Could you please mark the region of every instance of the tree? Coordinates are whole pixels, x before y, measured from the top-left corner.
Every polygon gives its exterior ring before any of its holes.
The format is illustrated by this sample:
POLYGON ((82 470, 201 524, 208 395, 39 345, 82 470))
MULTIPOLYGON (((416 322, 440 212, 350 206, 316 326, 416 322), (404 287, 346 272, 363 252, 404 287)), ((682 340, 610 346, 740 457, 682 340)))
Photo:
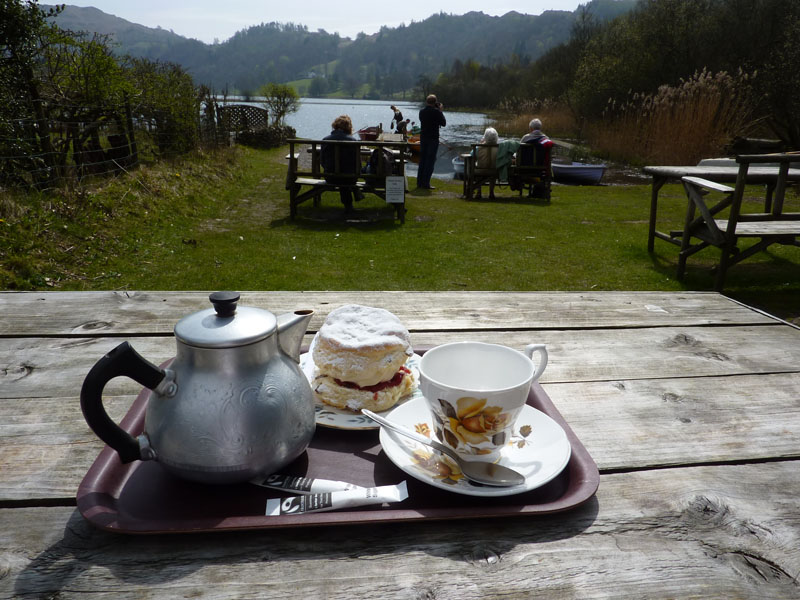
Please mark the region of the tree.
POLYGON ((34 182, 45 184, 54 172, 55 157, 38 80, 36 74, 42 40, 55 28, 45 20, 59 13, 60 9, 41 10, 34 1, 0 0, 0 154, 10 158, 0 163, 0 180, 16 178, 16 169, 34 173, 34 182))
POLYGON ((316 76, 311 80, 309 87, 309 95, 313 97, 322 97, 327 92, 328 86, 327 81, 324 77, 316 76))
POLYGON ((300 97, 292 86, 285 84, 270 83, 260 87, 258 93, 264 97, 263 105, 272 116, 273 124, 277 125, 281 124, 287 115, 297 112, 300 106, 300 97))

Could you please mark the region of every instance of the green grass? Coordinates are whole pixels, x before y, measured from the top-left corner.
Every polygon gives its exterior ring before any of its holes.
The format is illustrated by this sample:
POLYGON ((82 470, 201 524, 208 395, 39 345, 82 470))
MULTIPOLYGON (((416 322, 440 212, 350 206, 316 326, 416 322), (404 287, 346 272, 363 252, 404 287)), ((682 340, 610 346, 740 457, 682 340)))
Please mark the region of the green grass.
MULTIPOLYGON (((650 186, 554 186, 552 202, 521 199, 502 187, 497 201, 460 199, 461 183, 436 181, 437 191, 417 191, 411 178, 405 225, 394 221, 390 207, 370 197, 356 204, 356 219, 345 221, 337 194, 326 195, 319 207, 303 204, 295 221, 288 218, 288 193, 284 188, 286 148, 264 151, 240 148, 232 152, 207 153, 182 162, 139 169, 83 196, 4 199, 0 281, 5 289, 156 289, 323 290, 712 290, 717 251, 709 248, 690 258, 685 282, 674 280, 678 248, 657 240, 654 255, 646 251, 650 186)), ((800 247, 778 247, 731 268, 725 294, 788 319, 800 318, 800 247)), ((659 221, 660 230, 680 229, 686 202, 681 186, 669 185, 662 188, 659 221)), ((800 201, 793 191, 787 197, 787 209, 800 211, 800 201)))

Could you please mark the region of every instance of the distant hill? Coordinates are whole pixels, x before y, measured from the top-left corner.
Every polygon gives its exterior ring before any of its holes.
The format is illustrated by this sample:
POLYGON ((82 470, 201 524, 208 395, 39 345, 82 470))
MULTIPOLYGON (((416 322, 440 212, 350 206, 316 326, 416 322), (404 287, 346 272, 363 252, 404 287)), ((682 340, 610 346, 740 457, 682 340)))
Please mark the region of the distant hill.
MULTIPOLYGON (((181 64, 200 83, 204 83, 219 91, 226 88, 243 93, 253 93, 262 83, 291 81, 316 76, 330 81, 336 86, 346 85, 354 89, 361 83, 368 83, 375 90, 387 93, 411 87, 423 76, 433 79, 441 72, 447 71, 455 60, 473 59, 484 65, 506 62, 514 55, 521 60, 530 62, 569 38, 576 13, 565 11, 547 11, 537 16, 510 12, 500 18, 474 12, 463 15, 436 14, 424 20, 395 28, 384 27, 374 35, 360 35, 354 40, 322 31, 310 32, 305 26, 272 23, 253 26, 240 31, 225 42, 211 45, 158 28, 149 28, 107 14, 96 8, 68 6, 55 20, 62 29, 109 34, 117 45, 118 53, 181 64)), ((607 20, 632 9, 638 0, 594 0, 587 5, 596 19, 607 20)))

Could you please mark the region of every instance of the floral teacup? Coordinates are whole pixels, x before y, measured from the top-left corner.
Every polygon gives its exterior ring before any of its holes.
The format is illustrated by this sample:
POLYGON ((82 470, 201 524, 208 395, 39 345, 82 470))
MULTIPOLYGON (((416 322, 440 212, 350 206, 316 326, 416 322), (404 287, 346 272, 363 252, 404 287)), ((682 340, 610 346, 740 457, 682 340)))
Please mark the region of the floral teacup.
POLYGON ((505 346, 478 342, 455 342, 435 347, 424 354, 420 362, 420 388, 431 410, 435 437, 469 460, 498 461, 501 450, 511 439, 514 424, 528 398, 531 383, 539 377, 546 367, 548 358, 546 347, 541 344, 529 344, 523 353, 505 346), (538 357, 538 363, 532 362, 534 352, 538 357))

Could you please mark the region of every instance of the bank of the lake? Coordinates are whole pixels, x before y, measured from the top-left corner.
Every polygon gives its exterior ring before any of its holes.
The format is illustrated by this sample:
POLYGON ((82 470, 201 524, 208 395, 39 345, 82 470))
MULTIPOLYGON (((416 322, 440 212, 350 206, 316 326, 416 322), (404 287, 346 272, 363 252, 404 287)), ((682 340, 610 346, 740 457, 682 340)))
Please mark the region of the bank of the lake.
MULTIPOLYGON (((440 181, 435 192, 412 190, 406 197, 408 212, 405 224, 394 222, 387 204, 371 196, 356 204, 356 217, 345 221, 338 194, 325 194, 319 207, 304 204, 296 221, 289 220, 288 194, 285 189, 286 147, 267 151, 241 148, 195 155, 176 162, 147 166, 108 182, 79 198, 59 196, 30 200, 27 209, 4 221, 0 267, 3 289, 151 290, 158 289, 247 289, 570 290, 711 290, 714 250, 695 256, 685 282, 674 281, 677 247, 662 243, 651 256, 646 249, 650 186, 555 186, 551 203, 521 199, 500 190, 498 201, 467 201, 460 198, 461 182, 440 181)), ((786 318, 800 318, 800 248, 781 247, 753 258, 731 269, 727 295, 786 318)), ((664 186, 659 216, 666 228, 680 228, 685 214, 685 196, 679 185, 664 186)), ((800 198, 790 197, 791 209, 800 212, 800 198)))

